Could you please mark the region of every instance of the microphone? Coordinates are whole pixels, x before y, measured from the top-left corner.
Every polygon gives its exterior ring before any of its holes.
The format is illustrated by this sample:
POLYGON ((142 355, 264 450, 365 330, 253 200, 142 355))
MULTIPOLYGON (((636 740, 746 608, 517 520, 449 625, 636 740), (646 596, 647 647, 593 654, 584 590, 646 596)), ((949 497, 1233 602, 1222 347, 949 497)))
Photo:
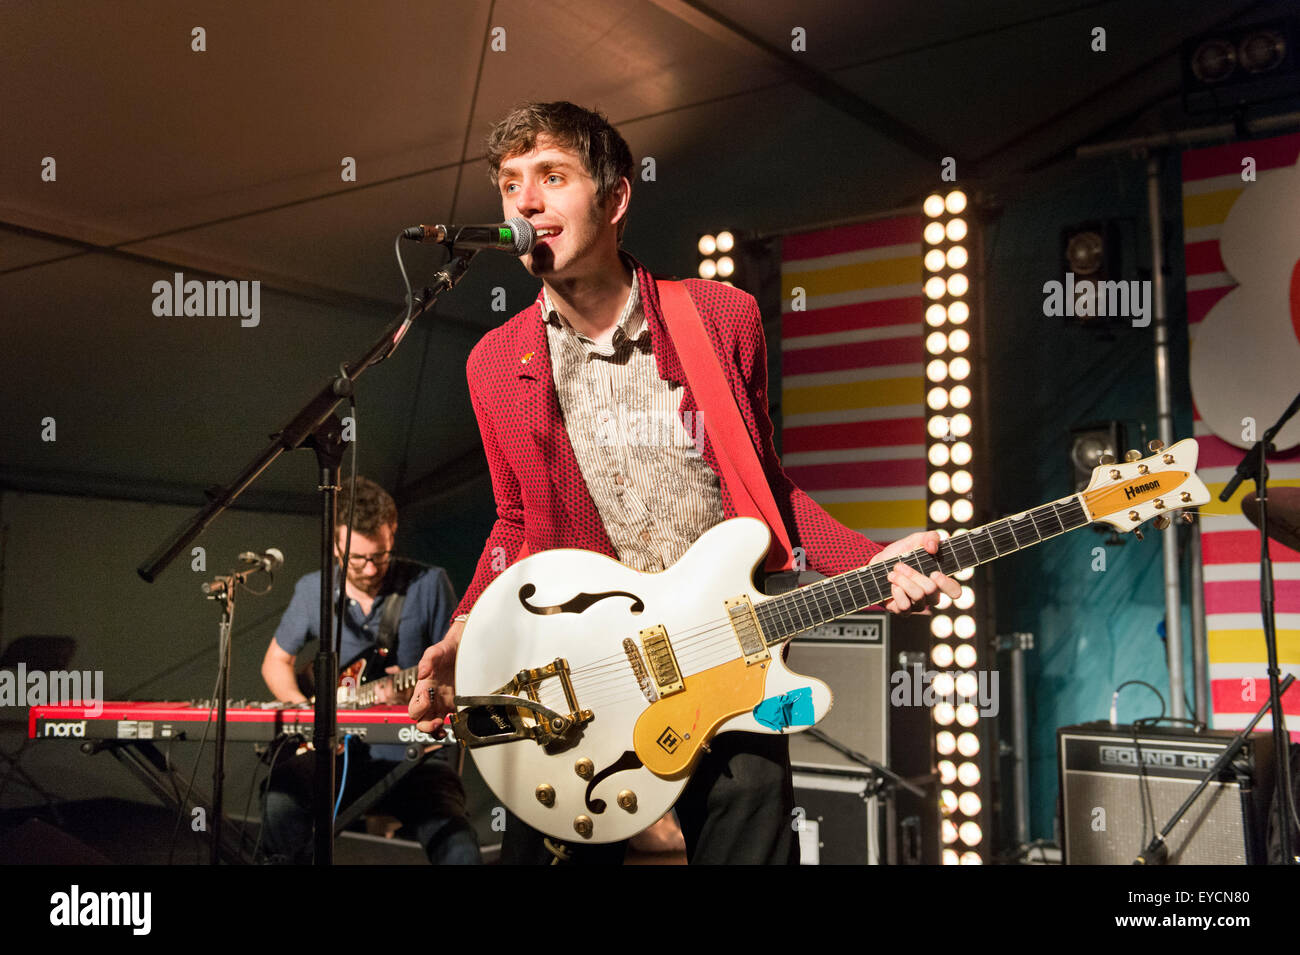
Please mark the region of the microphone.
POLYGON ((536 241, 536 229, 525 219, 517 216, 504 223, 489 225, 452 226, 436 225, 418 225, 403 230, 402 238, 413 241, 444 244, 454 249, 495 250, 508 252, 521 256, 530 252, 536 241))
POLYGON ((261 570, 268 573, 273 573, 283 566, 285 557, 278 548, 268 548, 261 555, 250 552, 241 553, 238 558, 243 563, 255 565, 261 570))

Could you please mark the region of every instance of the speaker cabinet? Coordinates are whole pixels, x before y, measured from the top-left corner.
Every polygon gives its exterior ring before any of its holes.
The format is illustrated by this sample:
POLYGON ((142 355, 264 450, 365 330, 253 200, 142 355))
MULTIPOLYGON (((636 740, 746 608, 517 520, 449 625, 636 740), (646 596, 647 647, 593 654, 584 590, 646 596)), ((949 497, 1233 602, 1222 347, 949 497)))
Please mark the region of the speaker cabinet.
MULTIPOLYGON (((1058 741, 1064 858, 1070 865, 1131 864, 1175 813, 1235 736, 1233 732, 1122 726, 1113 727, 1106 721, 1058 729, 1058 741)), ((1273 783, 1271 735, 1252 734, 1238 754, 1201 793, 1168 836, 1169 864, 1245 865, 1263 863, 1266 810, 1273 783)))
POLYGON ((796 771, 793 775, 796 811, 795 825, 799 840, 802 865, 843 865, 882 864, 880 800, 870 793, 869 778, 854 775, 806 773, 796 771))
MULTIPOLYGON (((857 613, 795 636, 791 644, 787 662, 791 670, 821 679, 831 687, 834 695, 832 710, 817 728, 834 740, 882 764, 889 765, 888 740, 888 651, 889 619, 886 613, 857 613)), ((790 735, 790 755, 793 768, 826 771, 861 771, 863 766, 805 732, 790 735)))

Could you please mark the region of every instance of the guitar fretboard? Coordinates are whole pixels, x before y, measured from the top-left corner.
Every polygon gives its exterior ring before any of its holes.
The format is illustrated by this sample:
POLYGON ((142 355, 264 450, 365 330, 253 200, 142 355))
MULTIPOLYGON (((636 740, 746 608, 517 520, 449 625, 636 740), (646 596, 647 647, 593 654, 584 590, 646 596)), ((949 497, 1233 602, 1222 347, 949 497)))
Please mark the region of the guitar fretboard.
POLYGON ((892 596, 888 573, 896 563, 902 562, 927 575, 937 570, 950 576, 964 569, 988 562, 1088 524, 1090 520, 1080 495, 1074 495, 1015 516, 1002 519, 969 532, 956 535, 941 542, 936 555, 919 549, 885 562, 865 566, 812 584, 756 604, 754 608, 768 646, 774 645, 797 633, 811 629, 861 609, 886 602, 892 596))

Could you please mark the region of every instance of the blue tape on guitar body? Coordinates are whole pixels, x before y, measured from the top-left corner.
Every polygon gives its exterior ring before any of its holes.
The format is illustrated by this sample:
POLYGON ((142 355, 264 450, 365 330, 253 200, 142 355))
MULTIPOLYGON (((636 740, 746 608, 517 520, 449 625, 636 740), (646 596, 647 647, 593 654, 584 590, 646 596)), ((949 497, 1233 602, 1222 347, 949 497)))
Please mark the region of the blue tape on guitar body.
POLYGON ((811 726, 815 723, 811 687, 802 687, 777 696, 767 698, 755 706, 752 712, 756 721, 762 725, 778 732, 783 732, 787 728, 793 726, 811 726))

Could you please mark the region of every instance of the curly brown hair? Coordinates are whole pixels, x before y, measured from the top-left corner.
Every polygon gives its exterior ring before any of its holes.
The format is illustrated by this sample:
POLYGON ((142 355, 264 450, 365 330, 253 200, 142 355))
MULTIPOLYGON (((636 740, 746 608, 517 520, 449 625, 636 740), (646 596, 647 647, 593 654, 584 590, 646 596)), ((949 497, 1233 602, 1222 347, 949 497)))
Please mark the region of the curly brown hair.
MULTIPOLYGON (((488 174, 493 187, 497 186, 501 165, 507 157, 528 153, 535 148, 539 136, 545 136, 561 147, 571 149, 580 157, 587 172, 595 180, 597 201, 603 206, 623 178, 632 183, 634 163, 630 149, 621 135, 600 112, 589 110, 566 101, 548 103, 530 102, 517 105, 492 129, 487 142, 488 174)), ((621 242, 627 221, 626 212, 618 225, 618 237, 621 242)))
MULTIPOLYGON (((356 479, 355 498, 355 513, 352 527, 354 533, 373 538, 384 525, 396 525, 398 516, 395 501, 383 488, 373 481, 359 475, 356 479)), ((344 479, 337 496, 335 527, 346 527, 353 496, 351 485, 344 479)))

